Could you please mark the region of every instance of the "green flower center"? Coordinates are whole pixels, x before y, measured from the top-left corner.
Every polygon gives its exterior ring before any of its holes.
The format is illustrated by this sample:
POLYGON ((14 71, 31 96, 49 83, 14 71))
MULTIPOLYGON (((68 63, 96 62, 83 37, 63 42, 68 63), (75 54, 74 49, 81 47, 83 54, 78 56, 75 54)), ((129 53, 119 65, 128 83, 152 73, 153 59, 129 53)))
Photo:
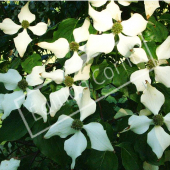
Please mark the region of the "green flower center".
POLYGON ((74 81, 72 77, 68 76, 66 76, 65 79, 65 84, 67 87, 71 87, 73 85, 74 81))
POLYGON ((27 20, 23 20, 21 26, 22 24, 22 27, 26 29, 27 28, 28 28, 30 24, 29 23, 27 20))
POLYGON ((27 81, 23 79, 24 80, 22 80, 18 82, 18 87, 24 91, 25 91, 28 86, 28 85, 27 81))
POLYGON ((81 130, 83 127, 83 122, 77 119, 75 119, 72 124, 71 128, 73 128, 75 130, 81 130))
POLYGON ((120 22, 115 22, 117 23, 113 23, 115 24, 113 25, 111 30, 114 34, 118 34, 122 32, 123 30, 123 28, 120 22))
POLYGON ((158 61, 154 59, 150 59, 147 63, 148 64, 146 64, 148 69, 151 69, 155 67, 156 65, 157 67, 158 61))
POLYGON ((153 121, 156 126, 162 126, 164 123, 164 119, 162 115, 157 115, 153 116, 153 121))
POLYGON ((79 44, 75 42, 71 42, 69 45, 71 51, 78 51, 79 47, 79 44))

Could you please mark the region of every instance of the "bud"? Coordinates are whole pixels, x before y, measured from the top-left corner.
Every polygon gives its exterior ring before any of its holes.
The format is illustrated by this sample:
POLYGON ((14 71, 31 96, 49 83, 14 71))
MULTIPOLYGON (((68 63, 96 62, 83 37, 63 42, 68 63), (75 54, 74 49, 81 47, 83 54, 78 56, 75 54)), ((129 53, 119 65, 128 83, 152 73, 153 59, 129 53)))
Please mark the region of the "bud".
POLYGON ((156 65, 157 67, 158 61, 154 59, 150 59, 147 63, 146 65, 148 69, 151 69, 155 67, 156 65))
POLYGON ((115 24, 113 25, 111 30, 114 34, 118 34, 122 32, 123 30, 123 28, 120 22, 115 22, 117 23, 113 23, 115 24))
POLYGON ((22 24, 22 27, 26 29, 27 28, 28 28, 30 24, 29 23, 27 20, 23 20, 21 26, 22 24))
POLYGON ((79 44, 75 42, 71 42, 69 45, 71 51, 78 51, 79 47, 79 44))
POLYGON ((164 119, 162 115, 157 115, 153 116, 153 121, 156 126, 162 126, 164 123, 164 119))
POLYGON ((81 130, 83 127, 83 122, 77 119, 75 119, 72 124, 71 128, 73 128, 75 130, 81 130))
POLYGON ((22 80, 18 82, 18 87, 24 91, 25 91, 28 86, 28 85, 27 81, 23 79, 24 80, 22 80))
POLYGON ((69 87, 71 87, 73 85, 74 81, 72 77, 68 76, 65 77, 65 81, 64 81, 66 86, 69 87))

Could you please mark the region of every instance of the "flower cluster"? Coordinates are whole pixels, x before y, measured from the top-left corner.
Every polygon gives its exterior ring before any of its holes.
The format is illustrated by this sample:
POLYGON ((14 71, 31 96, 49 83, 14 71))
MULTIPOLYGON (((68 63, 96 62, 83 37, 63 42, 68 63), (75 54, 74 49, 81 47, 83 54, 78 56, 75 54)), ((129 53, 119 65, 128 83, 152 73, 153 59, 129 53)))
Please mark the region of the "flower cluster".
MULTIPOLYGON (((130 114, 128 121, 128 127, 123 132, 130 130, 137 134, 142 134, 148 131, 147 138, 147 142, 158 159, 161 158, 165 150, 170 144, 170 135, 164 129, 164 123, 170 132, 170 113, 162 113, 161 108, 165 102, 165 96, 158 90, 154 86, 160 82, 170 89, 170 78, 169 80, 170 67, 167 60, 170 58, 170 35, 155 50, 156 58, 149 56, 143 47, 142 38, 142 33, 146 28, 150 17, 159 6, 159 2, 150 2, 144 1, 146 14, 146 19, 141 14, 137 13, 132 14, 130 18, 126 20, 122 20, 120 6, 112 0, 110 1, 104 0, 102 1, 88 1, 88 17, 85 17, 82 26, 74 29, 72 34, 74 41, 69 42, 66 38, 60 38, 52 42, 38 42, 36 45, 41 48, 51 51, 57 59, 65 59, 62 67, 53 67, 52 71, 48 71, 45 65, 37 66, 33 67, 30 74, 25 73, 20 75, 19 71, 10 68, 7 73, 0 73, 0 81, 9 92, 5 94, 0 94, 0 111, 4 113, 0 119, 4 120, 10 115, 12 111, 24 107, 31 113, 40 115, 46 123, 49 117, 55 117, 60 109, 68 101, 70 96, 75 101, 80 113, 78 119, 74 119, 66 113, 59 116, 57 122, 50 127, 43 138, 48 139, 56 135, 63 138, 73 135, 64 141, 64 150, 72 159, 71 169, 74 169, 76 162, 76 158, 80 156, 87 147, 88 140, 90 140, 91 148, 100 151, 114 151, 113 145, 110 141, 105 129, 99 122, 84 123, 92 114, 96 114, 96 103, 92 96, 91 84, 85 87, 80 84, 84 81, 90 81, 91 73, 91 67, 95 59, 103 53, 107 55, 115 51, 121 55, 123 59, 129 59, 133 64, 137 66, 137 70, 132 73, 129 78, 130 82, 134 84, 136 88, 136 92, 141 92, 140 101, 146 109, 141 110, 139 114, 130 114), (40 90, 47 82, 54 83, 58 86, 62 84, 62 87, 48 94, 48 99, 40 90), (98 34, 90 34, 90 25, 98 34), (154 79, 151 79, 150 72, 154 70, 154 79), (69 59, 65 56, 70 52, 71 56, 69 59), (48 101, 50 103, 49 110, 47 106, 48 101), (96 8, 103 7, 100 11, 96 8), (87 135, 90 139, 85 139, 87 135), (151 124, 153 128, 149 129, 151 124), (87 134, 85 135, 83 129, 87 134)), ((22 25, 18 25, 8 18, 4 19, 0 24, 0 28, 6 34, 12 35, 15 34, 14 43, 17 50, 21 58, 23 58, 27 50, 28 45, 33 41, 26 30, 29 29, 34 34, 40 36, 46 33, 48 24, 41 22, 32 27, 31 24, 35 19, 35 15, 29 11, 29 1, 21 10, 18 16, 19 21, 22 25), (21 28, 22 32, 18 33, 21 28)), ((117 1, 122 5, 126 6, 130 5, 131 1, 117 1)), ((4 166, 8 166, 8 162, 2 162, 0 168, 4 166)), ((12 159, 14 165, 19 167, 19 163, 12 159)))

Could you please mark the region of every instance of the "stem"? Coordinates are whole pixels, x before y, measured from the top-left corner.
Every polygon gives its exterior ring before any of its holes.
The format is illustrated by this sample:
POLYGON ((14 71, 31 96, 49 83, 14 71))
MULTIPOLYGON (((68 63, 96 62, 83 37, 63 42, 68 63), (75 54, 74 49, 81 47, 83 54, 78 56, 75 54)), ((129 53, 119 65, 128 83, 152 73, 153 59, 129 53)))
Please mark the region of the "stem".
POLYGON ((40 152, 39 149, 35 154, 30 164, 30 168, 31 167, 37 156, 40 152))
POLYGON ((14 153, 16 151, 24 146, 23 144, 22 146, 21 146, 14 150, 10 153, 6 156, 8 157, 14 153))

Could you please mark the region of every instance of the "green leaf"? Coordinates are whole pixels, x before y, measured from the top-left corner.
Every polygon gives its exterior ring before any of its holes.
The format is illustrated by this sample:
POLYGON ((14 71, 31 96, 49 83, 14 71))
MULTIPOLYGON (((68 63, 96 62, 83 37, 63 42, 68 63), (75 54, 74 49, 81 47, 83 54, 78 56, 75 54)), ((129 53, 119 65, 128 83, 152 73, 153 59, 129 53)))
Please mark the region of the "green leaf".
POLYGON ((104 87, 101 92, 102 95, 107 95, 116 89, 115 87, 111 85, 108 85, 104 87))
POLYGON ((114 117, 116 119, 126 116, 131 115, 133 115, 133 112, 131 110, 127 109, 125 109, 121 108, 116 114, 114 117))
POLYGON ((150 17, 148 21, 149 21, 147 25, 147 29, 143 32, 144 39, 147 41, 162 42, 166 39, 168 35, 168 31, 166 27, 160 22, 156 21, 156 20, 153 16, 151 17, 150 17))
MULTIPOLYGON (((45 133, 43 133, 34 138, 33 139, 34 144, 36 145, 41 152, 43 154, 54 161, 60 165, 65 166, 68 162, 68 156, 67 156, 65 151, 64 150, 64 140, 57 136, 52 137, 49 139, 44 139, 44 137, 45 133)), ((49 127, 50 125, 47 123, 44 124, 42 120, 38 120, 40 121, 36 122, 32 129, 34 135, 49 127)))
POLYGON ((87 163, 88 167, 89 170, 117 170, 118 168, 118 160, 116 155, 112 152, 105 151, 105 152, 98 151, 94 150, 90 150, 90 154, 89 152, 88 157, 87 163))
POLYGON ((41 66, 42 65, 41 56, 37 54, 32 54, 34 55, 29 56, 21 65, 24 71, 28 73, 31 73, 33 67, 37 66, 41 66))
MULTIPOLYGON (((28 132, 22 118, 21 117, 18 110, 14 110, 16 111, 12 111, 9 117, 8 117, 3 121, 2 126, 0 129, 0 143, 4 141, 13 141, 17 140, 21 138, 26 134, 28 133, 28 132)), ((34 121, 32 114, 29 112, 24 108, 22 109, 22 113, 24 117, 28 124, 29 128, 33 127, 34 121)))
POLYGON ((112 83, 117 87, 123 86, 126 85, 127 82, 129 85, 130 81, 130 75, 137 70, 139 69, 134 65, 129 65, 124 62, 124 63, 121 64, 114 67, 112 65, 112 67, 114 74, 113 81, 112 83))
POLYGON ((157 46, 155 42, 151 41, 153 42, 145 42, 145 44, 143 44, 143 47, 148 57, 151 58, 157 59, 156 50, 157 46))
POLYGON ((73 18, 69 18, 67 19, 62 21, 59 25, 59 26, 58 30, 53 33, 53 37, 54 41, 60 38, 65 38, 70 42, 74 40, 73 35, 73 31, 76 27, 78 20, 77 20, 73 18))
POLYGON ((170 23, 170 14, 168 13, 164 13, 166 14, 161 15, 159 19, 162 21, 164 21, 168 23, 170 23))
MULTIPOLYGON (((65 139, 62 139, 58 136, 54 136, 49 139, 44 139, 44 136, 47 131, 47 130, 42 133, 34 138, 33 139, 34 144, 37 146, 42 153, 43 154, 54 161, 60 165, 64 167, 67 163, 70 167, 71 161, 64 150, 64 143, 65 139)), ((34 135, 48 128, 53 124, 57 122, 58 117, 63 114, 69 115, 73 112, 72 108, 69 107, 69 105, 65 105, 59 110, 55 116, 56 117, 51 118, 49 115, 48 119, 48 123, 43 123, 43 120, 40 120, 36 122, 32 128, 32 131, 34 135)))
POLYGON ((127 142, 123 142, 125 143, 122 143, 116 146, 121 147, 121 156, 123 165, 126 170, 140 170, 140 169, 142 170, 141 165, 140 166, 141 162, 139 162, 139 160, 138 156, 135 152, 131 144, 127 142))
POLYGON ((91 78, 91 82, 93 86, 94 90, 96 90, 100 89, 106 85, 112 82, 113 74, 111 64, 108 64, 106 60, 104 60, 101 64, 97 65, 93 65, 91 68, 92 72, 91 78))
POLYGON ((0 73, 6 73, 8 71, 10 63, 9 61, 5 61, 1 63, 0 64, 0 73))
POLYGON ((21 62, 21 58, 17 57, 19 58, 17 58, 13 61, 12 62, 10 66, 11 69, 16 69, 20 66, 21 62))
POLYGON ((0 94, 4 94, 8 92, 8 89, 7 91, 3 83, 0 82, 0 94))
POLYGON ((139 135, 138 135, 135 141, 134 148, 135 150, 139 155, 142 161, 146 161, 151 164, 159 166, 163 164, 164 164, 164 156, 162 156, 162 158, 158 160, 157 156, 155 154, 152 150, 150 146, 147 143, 147 133, 139 135))

